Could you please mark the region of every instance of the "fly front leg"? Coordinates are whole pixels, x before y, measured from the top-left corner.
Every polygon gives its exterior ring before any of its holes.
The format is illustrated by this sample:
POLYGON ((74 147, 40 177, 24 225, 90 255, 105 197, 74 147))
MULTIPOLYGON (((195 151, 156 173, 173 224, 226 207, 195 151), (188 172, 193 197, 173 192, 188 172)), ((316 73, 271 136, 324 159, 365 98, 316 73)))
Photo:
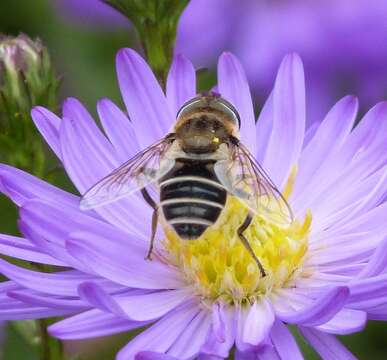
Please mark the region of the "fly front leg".
POLYGON ((141 191, 143 197, 146 202, 153 208, 152 221, 152 229, 150 242, 149 249, 145 258, 147 260, 152 260, 151 256, 153 251, 154 246, 154 242, 157 229, 158 221, 158 207, 154 200, 151 197, 148 192, 144 187, 141 191))
POLYGON ((253 216, 249 213, 242 224, 241 225, 237 230, 237 233, 242 243, 255 261, 256 262, 259 269, 262 277, 265 277, 266 275, 265 271, 260 261, 255 254, 249 242, 243 233, 249 226, 252 222, 253 216))

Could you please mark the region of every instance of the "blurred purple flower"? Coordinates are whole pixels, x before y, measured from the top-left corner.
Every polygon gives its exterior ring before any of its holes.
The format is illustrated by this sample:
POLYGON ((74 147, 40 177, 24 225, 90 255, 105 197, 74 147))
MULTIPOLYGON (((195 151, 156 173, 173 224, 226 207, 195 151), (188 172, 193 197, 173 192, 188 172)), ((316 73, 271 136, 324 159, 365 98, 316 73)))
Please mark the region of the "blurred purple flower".
MULTIPOLYGON (((254 97, 261 102, 266 98, 273 82, 275 70, 285 54, 294 51, 300 54, 305 64, 306 78, 308 86, 308 113, 315 121, 319 121, 323 115, 333 104, 335 99, 349 93, 359 95, 362 100, 361 112, 387 95, 386 79, 387 75, 387 49, 385 45, 387 37, 387 23, 384 18, 387 11, 387 2, 383 0, 368 1, 334 0, 296 1, 212 0, 192 0, 182 15, 178 31, 176 50, 192 60, 196 67, 207 67, 213 65, 219 55, 226 50, 237 54, 246 70, 248 78, 254 91, 254 97)), ((98 0, 88 0, 89 6, 83 11, 83 0, 74 1, 58 0, 64 3, 71 3, 72 13, 88 15, 90 11, 102 11, 106 6, 98 0)))
MULTIPOLYGON (((6 255, 30 261, 64 267, 56 273, 33 272, 0 259, 0 271, 11 280, 0 284, 0 319, 12 320, 73 315, 49 327, 50 334, 61 339, 79 339, 106 335, 151 325, 118 353, 117 359, 226 359, 232 346, 237 346, 236 359, 248 359, 255 356, 279 359, 303 359, 300 351, 286 324, 295 324, 302 335, 324 359, 354 359, 334 336, 360 331, 369 319, 385 320, 387 316, 386 297, 387 234, 385 225, 387 174, 387 103, 378 104, 368 112, 357 127, 353 128, 358 106, 357 100, 349 96, 339 101, 320 124, 305 132, 305 94, 303 68, 300 58, 296 54, 287 55, 281 63, 272 92, 256 124, 248 85, 242 66, 234 55, 225 52, 218 61, 218 91, 235 106, 242 117, 241 139, 250 149, 288 198, 297 220, 286 228, 258 219, 247 235, 269 274, 263 279, 250 256, 238 242, 233 241, 242 213, 241 206, 232 202, 225 222, 208 233, 209 242, 183 242, 160 232, 153 262, 143 260, 149 242, 151 211, 141 198, 134 196, 88 212, 79 211, 79 197, 59 189, 24 172, 6 165, 0 166, 0 189, 19 206, 19 226, 24 238, 0 235, 0 252, 6 255)), ((146 63, 134 50, 122 49, 117 56, 118 79, 130 121, 122 111, 108 99, 101 100, 96 107, 106 136, 101 132, 88 112, 76 98, 64 102, 62 120, 41 106, 32 111, 34 122, 53 151, 62 162, 70 178, 81 193, 147 145, 164 136, 172 126, 178 107, 196 94, 194 67, 184 56, 176 56, 169 73, 166 97, 146 63)))
POLYGON ((109 27, 118 28, 128 26, 129 22, 126 18, 117 11, 99 0, 56 0, 53 4, 60 15, 68 20, 72 20, 81 25, 95 26, 96 24, 103 25, 105 29, 109 27))

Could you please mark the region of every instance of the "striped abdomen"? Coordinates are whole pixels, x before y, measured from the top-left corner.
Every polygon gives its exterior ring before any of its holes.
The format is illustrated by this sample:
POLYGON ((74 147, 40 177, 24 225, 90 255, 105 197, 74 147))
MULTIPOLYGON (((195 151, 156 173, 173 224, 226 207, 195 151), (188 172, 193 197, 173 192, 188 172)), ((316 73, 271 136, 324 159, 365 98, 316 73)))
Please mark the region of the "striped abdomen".
POLYGON ((213 170, 214 161, 201 161, 185 159, 177 159, 176 166, 160 181, 160 201, 164 216, 167 221, 175 230, 180 237, 186 239, 196 239, 210 226, 217 220, 225 204, 227 196, 226 191, 219 182, 213 170))

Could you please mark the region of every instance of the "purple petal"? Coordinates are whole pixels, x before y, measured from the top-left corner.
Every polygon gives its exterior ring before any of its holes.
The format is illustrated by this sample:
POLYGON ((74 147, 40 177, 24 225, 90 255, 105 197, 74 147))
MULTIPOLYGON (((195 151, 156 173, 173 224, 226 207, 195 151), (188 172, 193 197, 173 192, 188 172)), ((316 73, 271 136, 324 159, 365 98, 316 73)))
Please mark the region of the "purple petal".
POLYGON ((257 145, 256 158, 259 163, 263 163, 265 158, 267 149, 273 126, 274 109, 273 108, 273 93, 271 93, 264 105, 261 111, 256 124, 256 143, 257 145))
MULTIPOLYGON (((86 140, 86 135, 80 131, 74 121, 64 118, 62 124, 60 131, 63 160, 66 170, 70 177, 82 194, 93 185, 111 172, 116 166, 109 162, 102 154, 95 156, 95 152, 100 152, 101 149, 93 147, 86 140)), ((141 230, 146 218, 141 216, 150 215, 150 210, 143 201, 132 201, 138 199, 137 195, 132 195, 132 199, 122 199, 106 206, 100 207, 96 210, 104 219, 118 227, 125 230, 129 228, 141 230), (132 216, 133 212, 137 216, 132 216)))
POLYGON ((144 148, 165 136, 169 130, 173 123, 174 117, 170 112, 164 95, 154 75, 144 59, 131 49, 121 49, 118 53, 116 63, 119 85, 129 116, 133 123, 140 145, 144 148))
POLYGON ((367 313, 363 311, 348 309, 345 308, 340 311, 329 321, 317 327, 318 330, 329 333, 339 335, 345 335, 349 334, 363 330, 366 324, 367 320, 367 313))
POLYGON ((311 328, 299 327, 300 332, 303 336, 313 347, 321 357, 325 360, 335 360, 339 359, 344 360, 356 360, 356 357, 351 354, 334 336, 320 332, 311 328))
POLYGON ((52 325, 47 329, 52 336, 65 340, 83 339, 109 335, 132 330, 148 324, 148 323, 135 322, 115 315, 110 313, 102 312, 96 309, 94 309, 58 322, 52 325))
POLYGON ((225 342, 226 338, 226 331, 225 316, 224 311, 219 304, 214 304, 212 307, 212 330, 215 337, 218 342, 225 342))
POLYGON ((147 294, 141 295, 134 295, 130 296, 116 297, 116 301, 121 307, 126 315, 131 319, 137 321, 145 321, 157 319, 176 308, 184 302, 193 297, 192 293, 184 289, 182 290, 170 290, 147 294), (141 308, 141 312, 137 311, 141 308))
POLYGON ((196 304, 184 305, 179 309, 172 312, 167 315, 139 335, 121 350, 116 357, 117 360, 124 360, 133 359, 137 353, 145 351, 151 351, 159 353, 166 353, 171 346, 177 341, 191 321, 200 311, 196 304))
POLYGON ((43 253, 26 239, 8 235, 0 234, 0 252, 1 254, 28 261, 44 264, 59 266, 66 266, 66 264, 48 255, 43 253))
POLYGON ((101 99, 97 105, 97 110, 103 127, 107 135, 121 159, 127 160, 134 156, 141 150, 138 143, 132 123, 127 117, 113 102, 108 99, 101 99))
POLYGON ((273 93, 273 106, 274 110, 273 123, 273 127, 263 166, 270 176, 275 184, 281 189, 292 167, 297 164, 302 147, 304 138, 305 122, 305 100, 304 77, 303 66, 301 60, 297 54, 290 54, 285 57, 281 64, 276 80, 273 93))
POLYGON ((273 344, 281 359, 296 360, 303 360, 302 354, 293 336, 286 326, 280 320, 276 320, 273 325, 270 335, 271 341, 272 339, 273 344))
POLYGON ((78 291, 80 298, 84 300, 87 303, 94 307, 103 311, 110 312, 119 316, 125 315, 122 309, 105 290, 96 284, 92 282, 84 282, 78 286, 78 291))
POLYGON ((340 287, 336 287, 329 291, 327 291, 325 295, 320 297, 311 305, 307 304, 304 308, 292 314, 289 314, 277 312, 276 314, 278 318, 287 323, 294 323, 309 326, 314 326, 323 324, 333 318, 343 307, 349 296, 349 288, 342 286, 340 287))
POLYGON ((135 360, 179 360, 178 358, 168 355, 162 353, 158 353, 150 351, 144 351, 146 352, 142 352, 138 353, 135 357, 135 360))
POLYGON ((187 58, 180 54, 174 57, 168 76, 166 86, 167 101, 172 113, 175 117, 182 105, 196 95, 196 75, 195 70, 191 62, 187 58))
POLYGON ((20 210, 20 219, 18 223, 20 229, 24 236, 29 239, 41 250, 72 267, 82 270, 88 269, 84 266, 66 251, 64 241, 68 233, 75 230, 86 229, 90 229, 93 224, 104 224, 99 221, 84 215, 77 216, 77 211, 62 205, 60 210, 57 205, 49 204, 36 200, 31 200, 24 205, 20 210))
POLYGON ((344 146, 340 154, 341 163, 347 163, 361 148, 365 150, 370 147, 370 145, 379 141, 385 144, 386 138, 387 112, 387 101, 376 104, 372 109, 371 108, 368 112, 354 129, 344 146))
POLYGON ((209 332, 207 340, 201 350, 202 353, 208 355, 209 357, 205 357, 206 360, 213 356, 217 358, 227 358, 232 347, 234 343, 236 334, 236 318, 235 313, 233 308, 220 308, 220 315, 224 328, 222 332, 224 332, 224 341, 220 341, 219 336, 219 329, 214 328, 214 322, 213 322, 211 331, 209 332))
POLYGON ((111 166, 112 169, 120 165, 112 146, 102 133, 89 113, 80 101, 74 98, 67 98, 63 105, 63 117, 69 119, 80 137, 83 141, 85 146, 92 151, 93 156, 102 163, 111 166))
POLYGON ((73 313, 73 310, 60 309, 56 309, 33 306, 19 302, 14 299, 9 299, 13 302, 7 305, 3 304, 0 308, 0 321, 11 320, 22 320, 37 319, 48 318, 58 316, 64 316, 73 313))
POLYGON ((218 66, 218 85, 221 96, 232 103, 239 113, 241 120, 241 127, 240 131, 241 135, 241 139, 249 148, 254 155, 256 153, 255 120, 253 106, 248 82, 243 68, 238 59, 232 54, 227 52, 222 54, 219 59, 218 66))
POLYGON ((242 340, 244 343, 256 346, 262 343, 267 337, 270 332, 274 322, 275 318, 274 314, 269 302, 263 299, 262 300, 251 305, 247 316, 245 321, 242 340))
POLYGON ((304 150, 307 147, 310 142, 314 137, 320 125, 321 124, 317 121, 316 120, 313 124, 308 127, 305 133, 303 147, 304 150))
POLYGON ((314 216, 319 220, 318 225, 318 229, 323 229, 331 227, 331 225, 338 226, 353 219, 377 206, 387 193, 387 168, 381 169, 364 180, 357 183, 351 184, 347 181, 343 183, 338 182, 332 186, 331 191, 327 190, 325 194, 318 198, 312 206, 314 216))
POLYGON ((150 261, 145 260, 146 250, 145 244, 140 242, 132 242, 130 246, 123 243, 118 242, 117 238, 110 242, 105 238, 98 235, 86 232, 73 233, 66 243, 67 250, 76 258, 98 274, 120 284, 130 287, 135 287, 143 289, 169 289, 180 288, 182 284, 177 272, 173 269, 156 260, 150 261))
MULTIPOLYGON (((357 233, 362 232, 366 233, 374 230, 377 231, 385 229, 385 216, 387 209, 387 202, 386 202, 363 214, 357 218, 342 225, 333 231, 334 235, 344 234, 357 233)), ((329 235, 329 231, 326 231, 326 234, 329 235)))
POLYGON ((59 203, 76 208, 79 208, 79 198, 76 196, 60 189, 31 175, 21 170, 4 164, 0 164, 0 181, 6 189, 6 195, 10 197, 18 206, 22 206, 25 201, 32 199, 39 199, 59 203))
POLYGON ((297 174, 297 180, 294 189, 295 197, 300 190, 302 192, 306 185, 311 179, 329 154, 335 149, 341 146, 351 130, 355 121, 358 108, 358 103, 357 99, 351 96, 347 96, 338 102, 330 111, 319 127, 315 135, 308 145, 303 149, 299 162, 299 168, 297 174))
POLYGON ((12 298, 20 301, 27 304, 34 306, 44 307, 53 309, 71 311, 75 313, 85 310, 90 307, 83 301, 76 298, 61 298, 50 296, 46 294, 42 295, 27 289, 23 290, 7 292, 7 295, 12 298))
POLYGON ((43 107, 38 106, 33 108, 31 112, 31 116, 36 126, 50 147, 59 159, 61 159, 61 154, 59 136, 59 130, 61 119, 53 113, 43 107))
POLYGON ((73 271, 66 271, 54 273, 46 273, 34 271, 19 267, 0 259, 0 269, 1 273, 18 284, 30 289, 45 293, 66 296, 78 296, 77 288, 83 281, 91 281, 95 279, 93 276, 73 271))
POLYGON ((367 278, 372 277, 378 275, 384 271, 387 267, 387 236, 384 239, 376 249, 369 261, 362 271, 359 273, 358 278, 367 278))
POLYGON ((299 196, 291 204, 301 213, 303 209, 310 208, 314 201, 318 205, 317 197, 323 198, 325 193, 337 194, 337 183, 339 182, 341 187, 347 189, 352 187, 358 182, 364 179, 382 167, 387 162, 387 153, 385 150, 386 137, 382 134, 387 134, 387 102, 377 105, 367 113, 359 125, 355 127, 342 146, 335 149, 328 156, 319 170, 303 189, 299 196))
POLYGON ((361 309, 365 309, 380 305, 384 303, 387 296, 387 273, 384 273, 377 276, 365 279, 353 280, 350 285, 350 289, 351 295, 349 299, 348 303, 352 308, 361 309))
POLYGON ((179 359, 186 360, 195 358, 198 354, 201 348, 205 342, 208 334, 211 323, 211 318, 210 314, 206 311, 202 311, 198 313, 186 327, 182 334, 179 336, 177 340, 171 347, 168 351, 168 354, 175 357, 179 359))

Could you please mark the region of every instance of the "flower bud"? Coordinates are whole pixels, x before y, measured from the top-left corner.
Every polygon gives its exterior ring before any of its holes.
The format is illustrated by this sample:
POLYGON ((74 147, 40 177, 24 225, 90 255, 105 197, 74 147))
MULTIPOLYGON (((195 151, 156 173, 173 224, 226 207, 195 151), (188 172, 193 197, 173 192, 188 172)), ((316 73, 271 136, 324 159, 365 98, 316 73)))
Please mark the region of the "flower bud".
POLYGON ((38 105, 45 106, 52 110, 56 110, 58 97, 59 80, 55 75, 48 52, 39 39, 33 41, 26 35, 22 34, 16 37, 0 35, 0 161, 8 163, 39 175, 43 175, 44 161, 43 145, 30 116, 30 111, 33 106, 38 105))

